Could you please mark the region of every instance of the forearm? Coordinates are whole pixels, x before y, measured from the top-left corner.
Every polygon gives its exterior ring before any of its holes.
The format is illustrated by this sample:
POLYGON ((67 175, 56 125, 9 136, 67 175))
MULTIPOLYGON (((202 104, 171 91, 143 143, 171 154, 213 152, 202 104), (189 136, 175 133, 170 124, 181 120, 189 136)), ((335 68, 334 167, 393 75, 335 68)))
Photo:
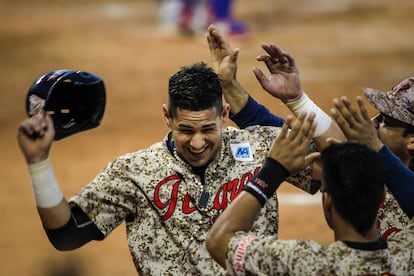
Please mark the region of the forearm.
POLYGON ((272 126, 280 127, 284 124, 284 119, 273 114, 264 106, 256 102, 253 98, 249 96, 246 105, 236 114, 231 115, 230 119, 237 124, 238 127, 242 129, 253 125, 272 126))
POLYGON ((225 267, 226 254, 229 241, 237 231, 249 231, 259 213, 260 213, 261 205, 255 197, 248 192, 242 191, 226 210, 220 216, 214 224, 209 232, 207 237, 206 246, 213 259, 223 267, 225 267))
POLYGON ((70 207, 68 203, 64 198, 55 178, 50 161, 47 159, 37 163, 28 165, 34 195, 36 204, 41 221, 46 229, 52 229, 60 227, 69 221, 70 214, 70 207))
POLYGON ((219 217, 212 227, 207 237, 207 241, 206 245, 208 250, 212 256, 220 265, 224 267, 226 258, 227 246, 231 238, 239 231, 243 231, 248 232, 259 214, 261 208, 274 193, 281 183, 285 180, 289 173, 279 162, 268 157, 262 168, 244 188, 244 189, 223 213, 219 217))
POLYGON ((316 114, 315 121, 317 124, 313 140, 319 151, 329 145, 326 141, 327 138, 335 138, 344 142, 346 139, 342 131, 336 122, 325 112, 318 106, 303 92, 302 96, 298 99, 292 102, 285 103, 286 105, 295 116, 298 116, 302 112, 306 112, 308 115, 312 112, 316 114))
MULTIPOLYGON (((330 144, 326 142, 328 138, 333 138, 337 139, 341 141, 346 141, 347 139, 341 129, 338 125, 333 119, 330 124, 328 129, 321 135, 313 138, 313 140, 315 144, 317 149, 320 151, 329 145, 330 144)), ((316 118, 316 122, 318 122, 317 120, 316 118)))
POLYGON ((402 209, 406 213, 408 217, 412 218, 414 215, 414 204, 413 200, 414 196, 414 173, 406 166, 384 145, 379 152, 383 165, 385 177, 386 185, 392 193, 402 209))
POLYGON ((44 228, 47 229, 55 229, 61 227, 66 224, 69 220, 71 215, 70 207, 68 203, 65 199, 62 199, 61 203, 53 207, 49 208, 47 208, 37 207, 38 212, 44 228))
POLYGON ((236 114, 246 106, 249 96, 249 94, 241 87, 240 83, 236 80, 232 80, 231 82, 223 82, 222 84, 223 94, 227 103, 229 103, 231 107, 231 112, 232 114, 236 114))

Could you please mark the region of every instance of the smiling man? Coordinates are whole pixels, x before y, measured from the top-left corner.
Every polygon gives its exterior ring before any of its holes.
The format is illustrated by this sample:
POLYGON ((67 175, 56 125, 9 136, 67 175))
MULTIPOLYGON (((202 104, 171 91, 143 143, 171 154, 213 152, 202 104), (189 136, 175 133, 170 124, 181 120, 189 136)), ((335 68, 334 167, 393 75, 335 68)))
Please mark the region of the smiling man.
MULTIPOLYGON (((49 115, 41 112, 23 121, 18 129, 18 140, 28 165, 37 206, 44 228, 52 244, 59 250, 73 250, 93 240, 102 240, 122 223, 126 222, 126 231, 130 252, 137 270, 141 275, 225 275, 225 270, 212 260, 205 247, 207 232, 218 217, 238 195, 263 165, 273 140, 282 131, 280 127, 254 125, 242 130, 230 126, 223 128, 229 118, 230 106, 222 101, 222 87, 218 75, 203 63, 196 63, 179 69, 169 80, 169 103, 162 106, 165 122, 170 130, 162 140, 144 149, 122 155, 111 162, 89 183, 69 200, 65 199, 54 176, 49 156, 54 134, 53 121, 49 115)), ((258 235, 265 234, 278 235, 278 204, 276 196, 272 196, 261 211, 252 231, 258 235)), ((312 186, 312 166, 286 180, 306 191, 312 186)))

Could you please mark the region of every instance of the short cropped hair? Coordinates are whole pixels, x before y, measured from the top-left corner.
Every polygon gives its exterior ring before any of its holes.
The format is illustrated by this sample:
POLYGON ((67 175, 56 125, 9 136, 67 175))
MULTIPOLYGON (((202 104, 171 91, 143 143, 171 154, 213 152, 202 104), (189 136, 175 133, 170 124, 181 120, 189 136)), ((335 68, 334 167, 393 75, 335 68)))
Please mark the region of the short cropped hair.
POLYGON ((333 205, 341 217, 351 223, 356 230, 362 234, 366 234, 371 227, 375 223, 379 207, 383 200, 384 190, 384 175, 381 161, 378 153, 365 145, 351 142, 330 145, 321 152, 323 168, 323 189, 332 197, 333 205))
POLYGON ((222 113, 223 107, 221 82, 217 74, 209 67, 204 63, 200 62, 189 66, 183 67, 169 79, 169 108, 171 117, 175 119, 178 108, 193 111, 200 111, 209 109, 216 107, 218 115, 222 113))

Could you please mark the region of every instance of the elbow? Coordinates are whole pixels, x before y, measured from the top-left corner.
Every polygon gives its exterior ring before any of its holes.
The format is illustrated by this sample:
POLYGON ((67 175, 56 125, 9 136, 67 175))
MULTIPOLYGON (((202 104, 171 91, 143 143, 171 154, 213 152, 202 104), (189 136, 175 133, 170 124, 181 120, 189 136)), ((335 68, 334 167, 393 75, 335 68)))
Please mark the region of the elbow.
POLYGON ((210 231, 207 235, 206 242, 205 244, 208 252, 209 252, 210 255, 213 255, 215 251, 215 248, 216 244, 214 238, 214 236, 210 231))
POLYGON ((226 251, 227 245, 224 240, 219 237, 223 237, 221 235, 215 231, 210 231, 207 236, 206 243, 205 242, 206 248, 207 250, 212 257, 218 264, 224 268, 225 268, 226 251))
POLYGON ((59 228, 61 229, 56 229, 52 230, 48 229, 45 229, 45 231, 50 243, 54 246, 53 247, 59 251, 68 251, 76 249, 80 247, 85 244, 88 240, 83 239, 80 237, 82 237, 81 233, 74 233, 73 235, 65 231, 65 228, 59 228))
POLYGON ((63 252, 70 251, 76 249, 76 248, 69 247, 57 244, 52 243, 53 247, 57 250, 63 252))
POLYGON ((74 250, 82 246, 82 244, 79 244, 79 242, 70 241, 66 239, 54 239, 50 237, 49 236, 49 240, 52 245, 56 250, 61 251, 69 251, 74 250))

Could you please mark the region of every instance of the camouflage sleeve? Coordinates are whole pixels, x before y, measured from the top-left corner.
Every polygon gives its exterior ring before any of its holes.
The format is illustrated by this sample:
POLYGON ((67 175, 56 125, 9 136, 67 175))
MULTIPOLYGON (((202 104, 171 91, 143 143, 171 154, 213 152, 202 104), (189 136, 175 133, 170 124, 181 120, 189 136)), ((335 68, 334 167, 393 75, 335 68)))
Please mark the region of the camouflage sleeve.
POLYGON ((304 275, 309 274, 309 267, 313 268, 316 276, 324 273, 317 273, 326 270, 326 263, 320 262, 320 256, 324 255, 325 250, 323 246, 313 241, 305 240, 279 240, 274 236, 257 236, 242 232, 237 232, 235 236, 229 242, 226 259, 226 269, 232 275, 304 275))
POLYGON ((388 189, 386 195, 384 202, 381 205, 378 211, 377 220, 377 226, 379 229, 380 233, 385 240, 395 235, 407 226, 409 222, 409 218, 403 211, 399 205, 397 201, 391 192, 388 189))
POLYGON ((140 193, 135 184, 125 173, 125 167, 127 163, 122 161, 122 159, 117 159, 115 162, 110 164, 77 194, 70 199, 70 203, 76 203, 95 224, 106 237, 113 230, 126 219, 127 215, 136 214, 137 210, 145 200, 144 196, 140 193))

